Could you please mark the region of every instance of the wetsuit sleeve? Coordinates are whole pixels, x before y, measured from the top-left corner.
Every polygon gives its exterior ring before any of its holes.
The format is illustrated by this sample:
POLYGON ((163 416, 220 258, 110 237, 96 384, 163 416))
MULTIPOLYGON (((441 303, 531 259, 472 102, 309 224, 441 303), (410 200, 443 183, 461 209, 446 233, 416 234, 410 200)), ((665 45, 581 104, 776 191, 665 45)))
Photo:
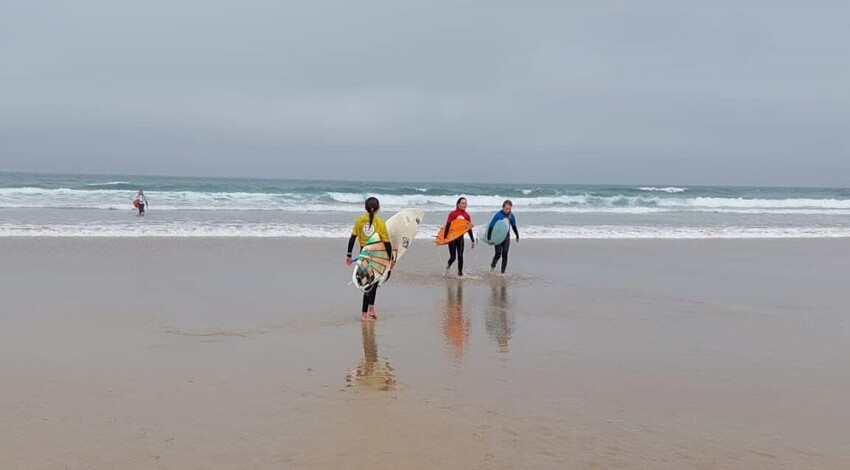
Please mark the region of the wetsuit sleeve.
POLYGON ((351 256, 352 252, 354 245, 355 241, 357 238, 356 234, 352 234, 350 238, 348 243, 347 254, 351 256))
POLYGON ((392 245, 390 241, 385 241, 387 242, 384 242, 387 253, 388 253, 391 260, 394 260, 395 257, 393 251, 392 245))
POLYGON ((493 216, 488 226, 487 235, 487 236, 488 241, 491 237, 492 231, 498 219, 498 213, 493 216))
POLYGON ((448 237, 451 223, 453 220, 452 215, 455 213, 450 213, 447 219, 444 230, 444 238, 448 237))
POLYGON ((500 212, 497 212, 492 218, 489 224, 489 227, 491 230, 500 219, 500 212))
POLYGON ((512 229, 517 239, 519 239, 519 235, 518 230, 515 218, 512 213, 511 216, 510 220, 512 229))

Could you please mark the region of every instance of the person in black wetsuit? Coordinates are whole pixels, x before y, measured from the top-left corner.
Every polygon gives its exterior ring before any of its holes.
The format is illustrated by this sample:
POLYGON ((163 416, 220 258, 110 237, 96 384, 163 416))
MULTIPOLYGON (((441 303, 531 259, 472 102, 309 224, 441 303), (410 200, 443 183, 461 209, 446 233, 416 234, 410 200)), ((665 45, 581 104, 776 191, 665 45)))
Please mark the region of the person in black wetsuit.
POLYGON ((143 216, 145 212, 148 202, 146 197, 142 189, 140 188, 136 197, 136 199, 138 202, 138 210, 139 216, 143 216))
MULTIPOLYGON (((464 251, 464 237, 462 236, 452 241, 448 244, 450 256, 445 271, 445 275, 448 275, 449 270, 457 258, 458 264, 458 276, 463 277, 463 267, 464 261, 463 257, 464 251)), ((449 214, 445 227, 444 237, 448 237, 451 225, 454 220, 460 219, 465 220, 471 223, 471 218, 466 211, 467 205, 467 199, 461 196, 456 203, 456 209, 449 214)), ((471 228, 468 233, 472 243, 472 248, 475 249, 475 237, 471 228)))
MULTIPOLYGON (((494 215, 489 224, 487 234, 487 240, 490 239, 495 224, 507 219, 516 237, 516 242, 519 243, 519 235, 516 223, 515 217, 512 213, 512 203, 509 199, 503 202, 502 209, 494 215)), ((508 259, 508 253, 510 246, 510 235, 508 234, 504 241, 495 247, 495 254, 491 264, 491 272, 495 270, 496 265, 501 257, 501 273, 504 274, 506 270, 508 259)))

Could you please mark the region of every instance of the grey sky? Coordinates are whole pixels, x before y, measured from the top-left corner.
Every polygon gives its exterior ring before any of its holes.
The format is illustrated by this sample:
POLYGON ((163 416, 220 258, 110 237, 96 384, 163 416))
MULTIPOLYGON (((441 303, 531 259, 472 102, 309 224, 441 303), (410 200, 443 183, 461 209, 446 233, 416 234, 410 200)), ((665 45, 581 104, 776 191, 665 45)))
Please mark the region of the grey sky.
POLYGON ((412 2, 150 1, 0 1, 0 170, 233 176, 607 183, 814 185, 850 186, 850 27, 850 3, 841 1, 691 1, 412 2))

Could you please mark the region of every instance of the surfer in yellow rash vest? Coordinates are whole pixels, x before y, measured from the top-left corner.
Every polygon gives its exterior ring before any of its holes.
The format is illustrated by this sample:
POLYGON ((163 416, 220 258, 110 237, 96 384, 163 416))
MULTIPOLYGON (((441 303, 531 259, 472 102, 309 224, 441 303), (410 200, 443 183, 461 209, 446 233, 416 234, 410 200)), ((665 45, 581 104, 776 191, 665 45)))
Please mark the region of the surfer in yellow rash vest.
MULTIPOLYGON (((446 267, 445 274, 447 275, 453 263, 457 258, 458 266, 458 276, 463 277, 464 251, 464 238, 461 236, 448 243, 450 257, 446 267)), ((444 237, 448 237, 451 225, 454 220, 461 219, 471 222, 471 218, 466 211, 467 205, 467 199, 461 196, 456 203, 456 209, 449 214, 445 227, 444 237)), ((472 249, 475 249, 475 237, 471 228, 468 233, 472 243, 472 249)))
MULTIPOLYGON (((359 241, 361 247, 365 246, 372 235, 377 233, 381 240, 385 245, 387 252, 392 259, 393 251, 389 235, 384 220, 376 215, 380 208, 379 199, 370 196, 365 202, 366 213, 358 217, 355 221, 348 244, 347 253, 345 261, 346 265, 350 266, 352 262, 352 252, 355 241, 359 241)), ((378 288, 378 283, 374 283, 363 295, 361 315, 361 321, 376 320, 377 316, 375 305, 376 292, 378 288)), ((390 278, 393 263, 388 268, 386 280, 390 278)))

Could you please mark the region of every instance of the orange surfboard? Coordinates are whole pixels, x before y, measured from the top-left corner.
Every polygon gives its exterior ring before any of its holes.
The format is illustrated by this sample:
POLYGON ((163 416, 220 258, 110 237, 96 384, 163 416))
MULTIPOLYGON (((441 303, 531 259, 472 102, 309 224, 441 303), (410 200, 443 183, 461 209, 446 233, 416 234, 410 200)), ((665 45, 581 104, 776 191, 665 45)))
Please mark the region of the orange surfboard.
POLYGON ((456 219, 450 224, 448 236, 444 238, 445 232, 445 226, 441 226, 436 237, 436 243, 439 245, 447 244, 456 239, 463 236, 475 226, 469 221, 462 219, 456 219))

